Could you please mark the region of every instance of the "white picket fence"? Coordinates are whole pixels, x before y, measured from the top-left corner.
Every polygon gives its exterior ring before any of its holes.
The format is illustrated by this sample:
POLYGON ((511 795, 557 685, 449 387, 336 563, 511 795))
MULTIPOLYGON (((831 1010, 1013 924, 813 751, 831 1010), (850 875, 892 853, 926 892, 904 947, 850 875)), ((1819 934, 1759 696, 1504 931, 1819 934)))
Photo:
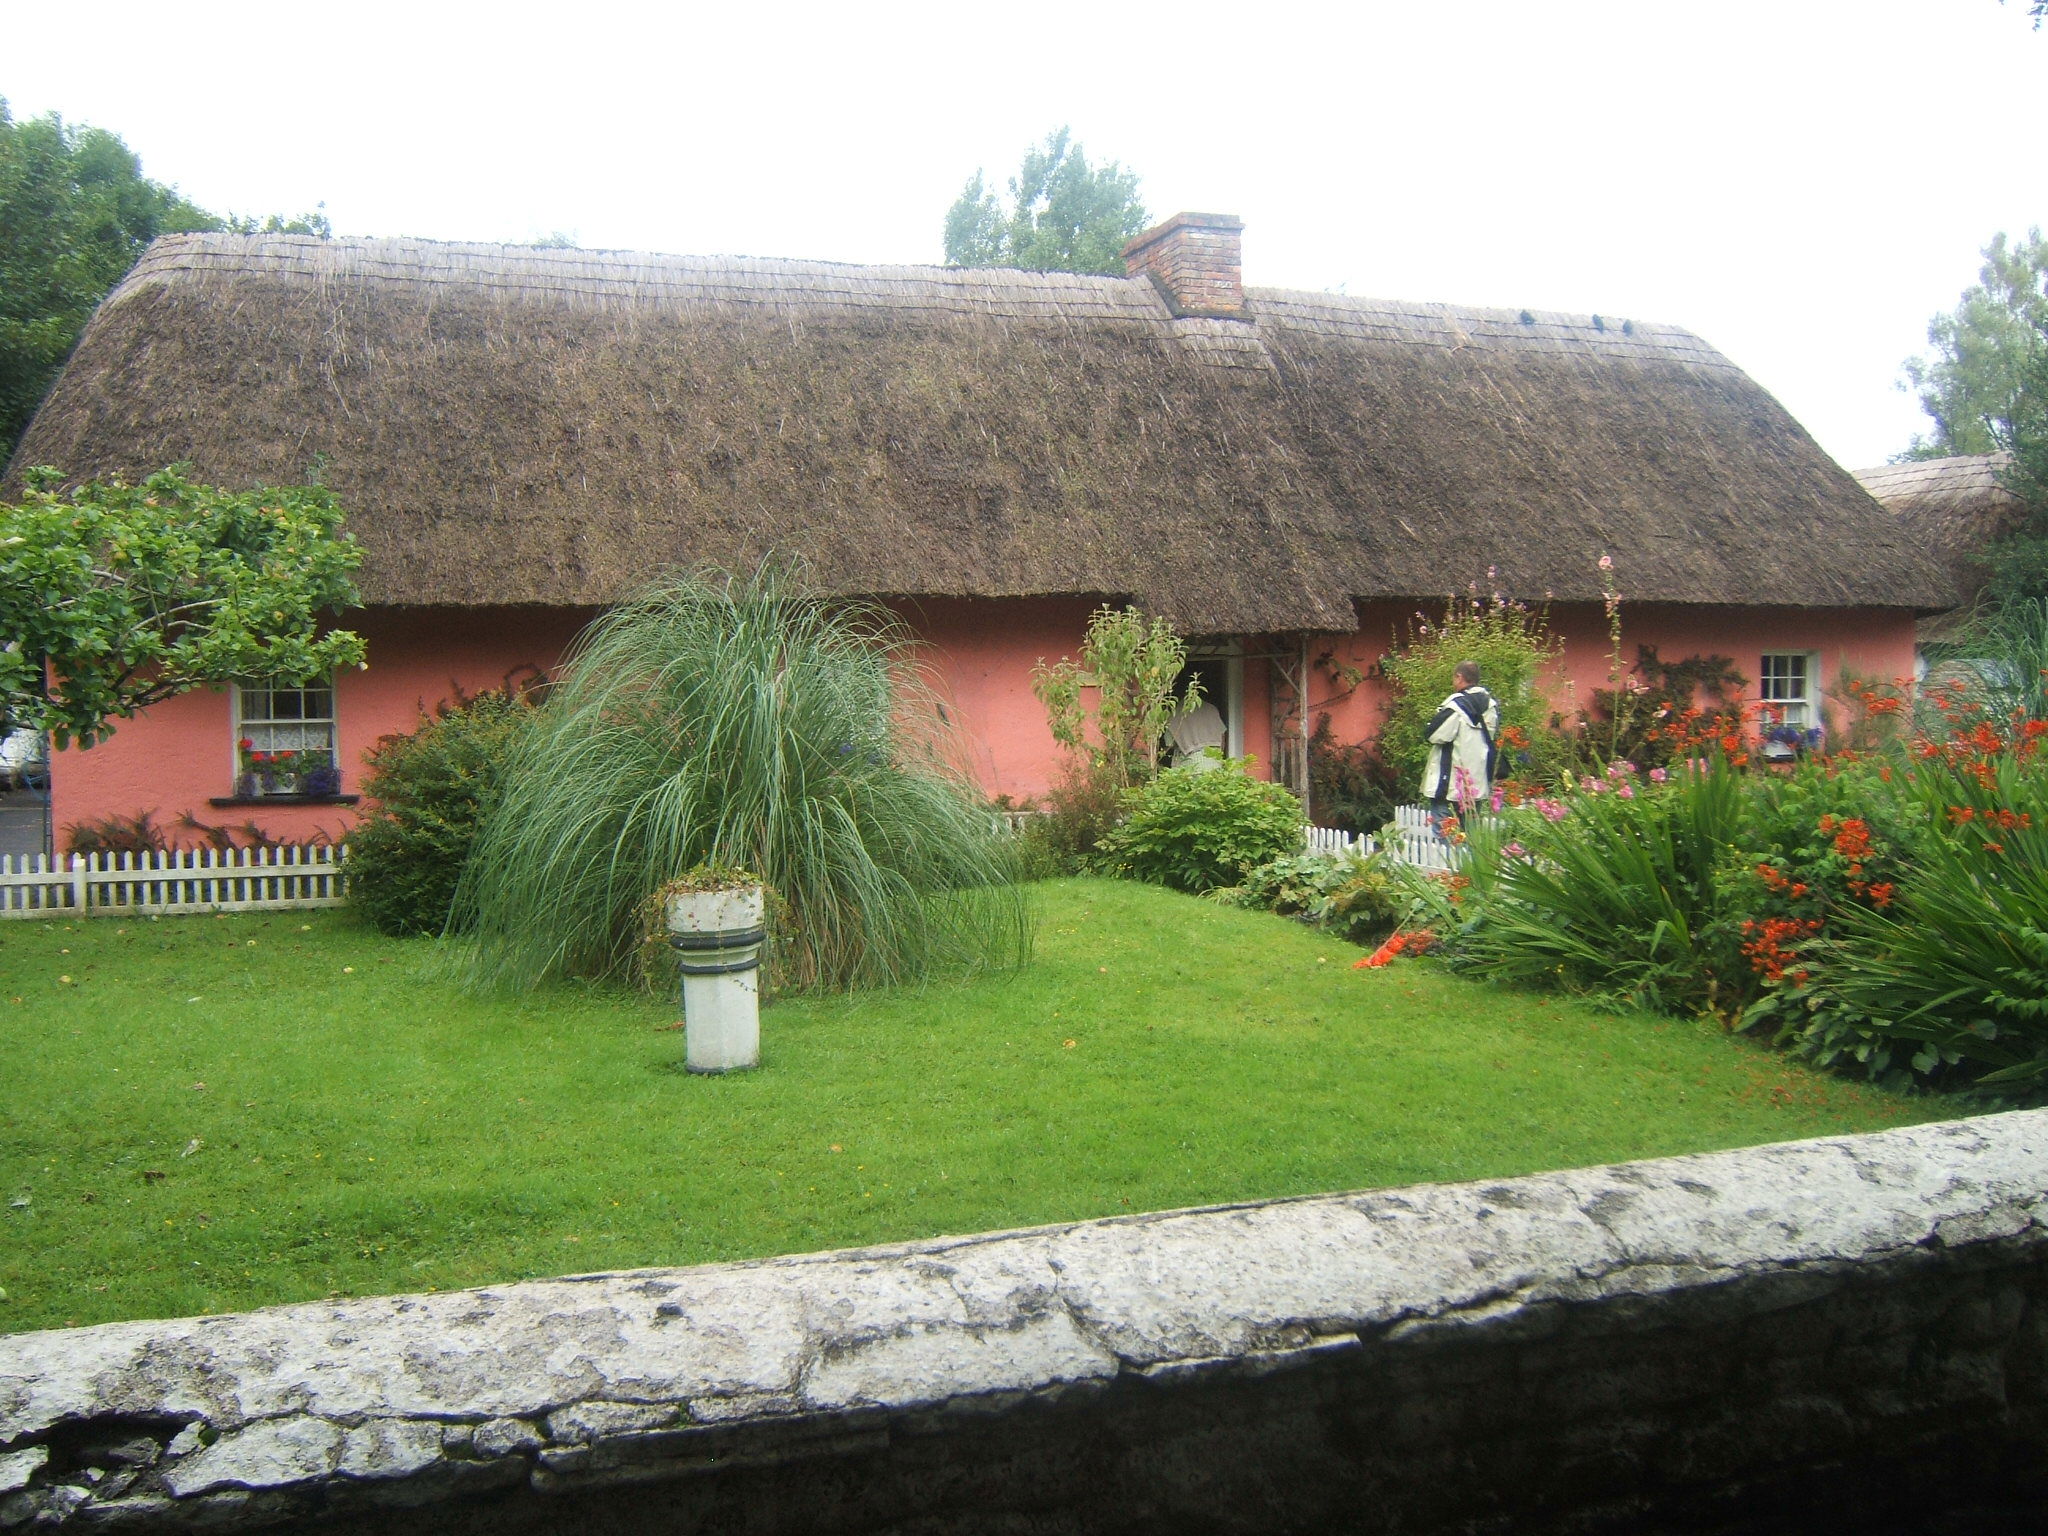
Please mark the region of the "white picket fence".
POLYGON ((1427 806, 1405 805, 1395 808, 1392 830, 1384 842, 1373 834, 1351 834, 1334 829, 1311 826, 1306 831, 1305 844, 1308 852, 1332 855, 1368 855, 1380 850, 1407 865, 1429 871, 1451 871, 1459 865, 1461 855, 1458 847, 1435 834, 1427 806))
POLYGON ((146 915, 340 906, 346 900, 345 846, 291 846, 275 848, 59 855, 0 855, 0 919, 80 915, 146 915))

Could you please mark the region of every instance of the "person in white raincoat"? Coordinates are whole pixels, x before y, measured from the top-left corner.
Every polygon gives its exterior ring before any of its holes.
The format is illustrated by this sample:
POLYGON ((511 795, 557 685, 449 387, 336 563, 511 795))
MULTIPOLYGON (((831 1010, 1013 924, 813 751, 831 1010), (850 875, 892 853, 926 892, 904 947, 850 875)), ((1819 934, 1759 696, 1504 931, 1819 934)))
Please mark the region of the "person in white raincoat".
POLYGON ((1446 698, 1430 722, 1426 737, 1429 748, 1423 771, 1422 796, 1430 805, 1433 824, 1440 833, 1453 803, 1465 809, 1487 798, 1491 791, 1499 723, 1498 704, 1481 684, 1478 663, 1464 660, 1454 669, 1458 690, 1446 698))

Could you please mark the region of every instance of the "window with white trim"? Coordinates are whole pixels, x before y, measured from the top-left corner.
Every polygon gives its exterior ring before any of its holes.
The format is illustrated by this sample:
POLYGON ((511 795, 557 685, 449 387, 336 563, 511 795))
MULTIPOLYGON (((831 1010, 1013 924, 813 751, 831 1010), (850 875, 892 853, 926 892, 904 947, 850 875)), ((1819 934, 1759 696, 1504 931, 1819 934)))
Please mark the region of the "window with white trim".
POLYGON ((1765 653, 1761 656, 1759 674, 1759 696, 1765 707, 1763 722, 1765 728, 1778 723, 1805 729, 1818 723, 1814 685, 1816 656, 1809 652, 1765 653))
POLYGON ((307 776, 325 770, 330 777, 336 761, 333 691, 329 683, 290 684, 253 679, 235 684, 237 792, 276 795, 335 791, 339 785, 306 785, 307 776))

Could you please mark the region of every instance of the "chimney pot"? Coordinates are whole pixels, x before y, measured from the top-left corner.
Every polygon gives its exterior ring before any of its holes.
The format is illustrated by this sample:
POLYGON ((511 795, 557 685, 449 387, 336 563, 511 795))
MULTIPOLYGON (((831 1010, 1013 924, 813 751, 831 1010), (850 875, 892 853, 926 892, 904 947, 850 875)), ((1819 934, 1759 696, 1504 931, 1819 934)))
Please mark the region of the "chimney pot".
POLYGON ((1242 219, 1229 215, 1183 211, 1131 240, 1123 250, 1129 275, 1149 277, 1176 316, 1248 319, 1243 293, 1241 247, 1242 219))

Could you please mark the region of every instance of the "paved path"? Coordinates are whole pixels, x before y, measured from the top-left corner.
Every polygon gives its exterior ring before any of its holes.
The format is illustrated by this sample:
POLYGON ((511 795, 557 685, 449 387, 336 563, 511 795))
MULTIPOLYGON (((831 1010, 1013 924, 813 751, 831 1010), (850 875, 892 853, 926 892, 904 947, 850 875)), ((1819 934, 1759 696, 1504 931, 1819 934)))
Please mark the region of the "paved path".
POLYGON ((28 854, 46 851, 45 822, 47 799, 43 794, 24 790, 0 791, 0 854, 28 854))

